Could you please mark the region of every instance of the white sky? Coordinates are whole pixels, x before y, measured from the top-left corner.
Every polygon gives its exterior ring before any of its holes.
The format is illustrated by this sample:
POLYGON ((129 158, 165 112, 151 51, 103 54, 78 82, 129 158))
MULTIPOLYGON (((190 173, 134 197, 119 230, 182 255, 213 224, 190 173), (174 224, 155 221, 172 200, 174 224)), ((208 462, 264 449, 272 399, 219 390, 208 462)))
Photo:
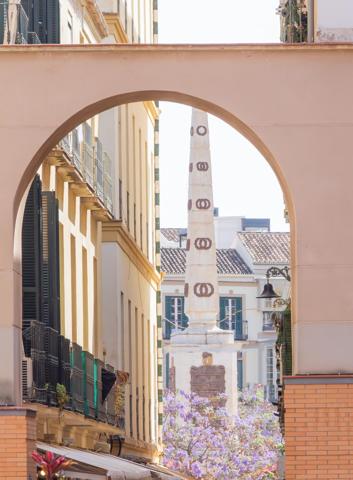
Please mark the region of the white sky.
MULTIPOLYGON (((289 226, 283 220, 283 196, 276 177, 266 161, 251 144, 231 127, 211 115, 209 119, 214 191, 214 202, 222 216, 235 215, 244 215, 248 217, 270 217, 272 231, 288 230, 289 226)), ((159 43, 271 43, 279 41, 279 18, 275 12, 280 0, 159 0, 159 43)), ((160 137, 161 211, 161 227, 174 226, 185 227, 187 222, 187 183, 189 152, 189 132, 191 117, 191 108, 183 105, 161 102, 160 137)))

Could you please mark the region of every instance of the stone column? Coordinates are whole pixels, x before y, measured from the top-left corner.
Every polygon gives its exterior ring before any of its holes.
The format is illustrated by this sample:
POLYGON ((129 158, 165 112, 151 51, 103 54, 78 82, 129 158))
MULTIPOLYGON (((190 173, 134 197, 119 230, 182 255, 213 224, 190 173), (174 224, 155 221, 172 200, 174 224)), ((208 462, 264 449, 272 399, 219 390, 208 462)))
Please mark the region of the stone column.
POLYGON ((233 332, 220 329, 217 325, 217 318, 219 310, 219 298, 213 208, 213 195, 208 122, 207 113, 193 108, 190 136, 189 188, 188 197, 188 233, 186 249, 185 296, 185 312, 188 317, 188 327, 183 331, 178 331, 172 334, 170 347, 171 359, 174 364, 174 372, 175 386, 177 390, 191 391, 205 397, 213 397, 220 393, 226 393, 228 397, 226 406, 231 415, 237 412, 237 390, 236 381, 237 355, 234 345, 233 332))

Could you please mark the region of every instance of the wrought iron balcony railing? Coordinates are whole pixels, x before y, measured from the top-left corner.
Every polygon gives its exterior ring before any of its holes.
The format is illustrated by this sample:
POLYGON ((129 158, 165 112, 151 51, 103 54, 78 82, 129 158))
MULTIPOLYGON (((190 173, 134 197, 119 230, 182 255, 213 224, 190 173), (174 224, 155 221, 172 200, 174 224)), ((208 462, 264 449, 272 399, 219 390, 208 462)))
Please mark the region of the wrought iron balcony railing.
POLYGON ((25 324, 23 330, 23 339, 25 356, 22 362, 22 386, 23 396, 25 401, 45 404, 52 407, 60 407, 83 414, 87 417, 115 425, 125 424, 115 411, 116 399, 116 390, 113 386, 116 379, 115 371, 112 366, 104 364, 101 360, 95 359, 91 353, 84 351, 78 344, 72 343, 52 328, 46 326, 40 322, 32 320, 25 324), (65 404, 61 406, 57 388, 58 384, 65 386, 67 397, 65 404), (104 380, 108 376, 108 384, 104 380))
POLYGON ((28 32, 27 39, 27 43, 30 44, 41 44, 41 42, 36 32, 28 32))
POLYGON ((78 129, 75 129, 67 135, 59 142, 59 146, 76 169, 80 173, 87 184, 111 214, 113 210, 113 199, 112 194, 113 190, 112 179, 112 162, 108 154, 104 151, 102 143, 97 137, 93 146, 89 140, 89 133, 90 129, 85 128, 84 138, 80 139, 78 129))
POLYGON ((0 43, 9 44, 26 44, 28 36, 28 16, 20 3, 4 2, 0 4, 0 43))
POLYGON ((244 320, 240 322, 237 322, 234 330, 234 339, 240 341, 244 341, 248 339, 248 322, 245 320, 244 320))

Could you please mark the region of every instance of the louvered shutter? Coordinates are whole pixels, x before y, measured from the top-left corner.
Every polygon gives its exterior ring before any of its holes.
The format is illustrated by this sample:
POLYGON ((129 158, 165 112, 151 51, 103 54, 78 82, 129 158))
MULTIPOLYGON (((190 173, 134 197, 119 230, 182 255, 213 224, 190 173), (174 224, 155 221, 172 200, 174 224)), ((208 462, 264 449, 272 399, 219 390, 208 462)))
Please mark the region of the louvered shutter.
POLYGON ((23 295, 22 299, 23 305, 23 330, 24 348, 26 356, 30 356, 31 352, 31 343, 30 326, 32 321, 41 321, 41 277, 40 273, 41 257, 41 241, 40 237, 41 227, 41 182, 38 175, 36 176, 30 188, 26 202, 24 213, 22 231, 22 279, 23 295))
POLYGON ((175 297, 167 296, 165 298, 165 317, 166 319, 164 323, 165 323, 164 337, 166 339, 170 339, 172 327, 172 316, 173 298, 175 297))
POLYGON ((56 386, 59 381, 59 348, 60 316, 59 275, 59 233, 58 210, 58 203, 54 192, 42 192, 42 261, 41 265, 42 277, 42 321, 45 327, 45 352, 46 362, 45 366, 46 376, 46 382, 48 386, 48 403, 56 405, 56 386))
POLYGON ((244 386, 243 373, 243 359, 242 352, 238 352, 237 357, 237 387, 239 391, 242 391, 244 386))
POLYGON ((47 18, 46 26, 47 34, 47 39, 46 43, 52 44, 56 44, 60 43, 60 15, 59 0, 46 0, 47 18))
POLYGON ((225 320, 226 316, 226 306, 228 302, 228 298, 226 297, 220 297, 219 302, 219 307, 220 311, 219 316, 219 325, 221 329, 226 330, 228 329, 228 322, 225 320))
POLYGON ((181 311, 182 317, 181 322, 182 328, 187 328, 188 324, 188 318, 185 313, 185 298, 183 297, 181 297, 181 311))
POLYGON ((232 314, 232 326, 234 329, 233 325, 234 319, 235 321, 235 334, 237 339, 243 339, 243 329, 242 308, 242 297, 238 297, 233 300, 235 300, 234 304, 235 311, 233 316, 232 314))
POLYGON ((42 195, 42 321, 48 326, 60 333, 60 284, 59 261, 59 231, 58 208, 58 203, 54 192, 43 192, 42 195))
POLYGON ((170 354, 168 353, 166 353, 165 360, 165 384, 167 389, 169 389, 170 383, 170 354))
POLYGON ((32 8, 33 22, 34 30, 37 34, 42 44, 43 43, 47 43, 46 24, 47 9, 46 6, 46 0, 32 0, 32 8))

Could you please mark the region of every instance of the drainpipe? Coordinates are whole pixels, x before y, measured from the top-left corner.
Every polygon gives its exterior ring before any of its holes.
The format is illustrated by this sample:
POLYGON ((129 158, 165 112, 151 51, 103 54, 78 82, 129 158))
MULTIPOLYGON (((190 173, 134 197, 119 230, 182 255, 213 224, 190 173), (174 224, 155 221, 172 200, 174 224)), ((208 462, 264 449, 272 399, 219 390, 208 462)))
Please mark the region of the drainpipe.
POLYGON ((315 10, 314 4, 314 0, 308 0, 308 20, 307 18, 308 25, 307 27, 308 31, 308 35, 307 42, 310 43, 314 43, 314 21, 315 15, 314 8, 315 10))

